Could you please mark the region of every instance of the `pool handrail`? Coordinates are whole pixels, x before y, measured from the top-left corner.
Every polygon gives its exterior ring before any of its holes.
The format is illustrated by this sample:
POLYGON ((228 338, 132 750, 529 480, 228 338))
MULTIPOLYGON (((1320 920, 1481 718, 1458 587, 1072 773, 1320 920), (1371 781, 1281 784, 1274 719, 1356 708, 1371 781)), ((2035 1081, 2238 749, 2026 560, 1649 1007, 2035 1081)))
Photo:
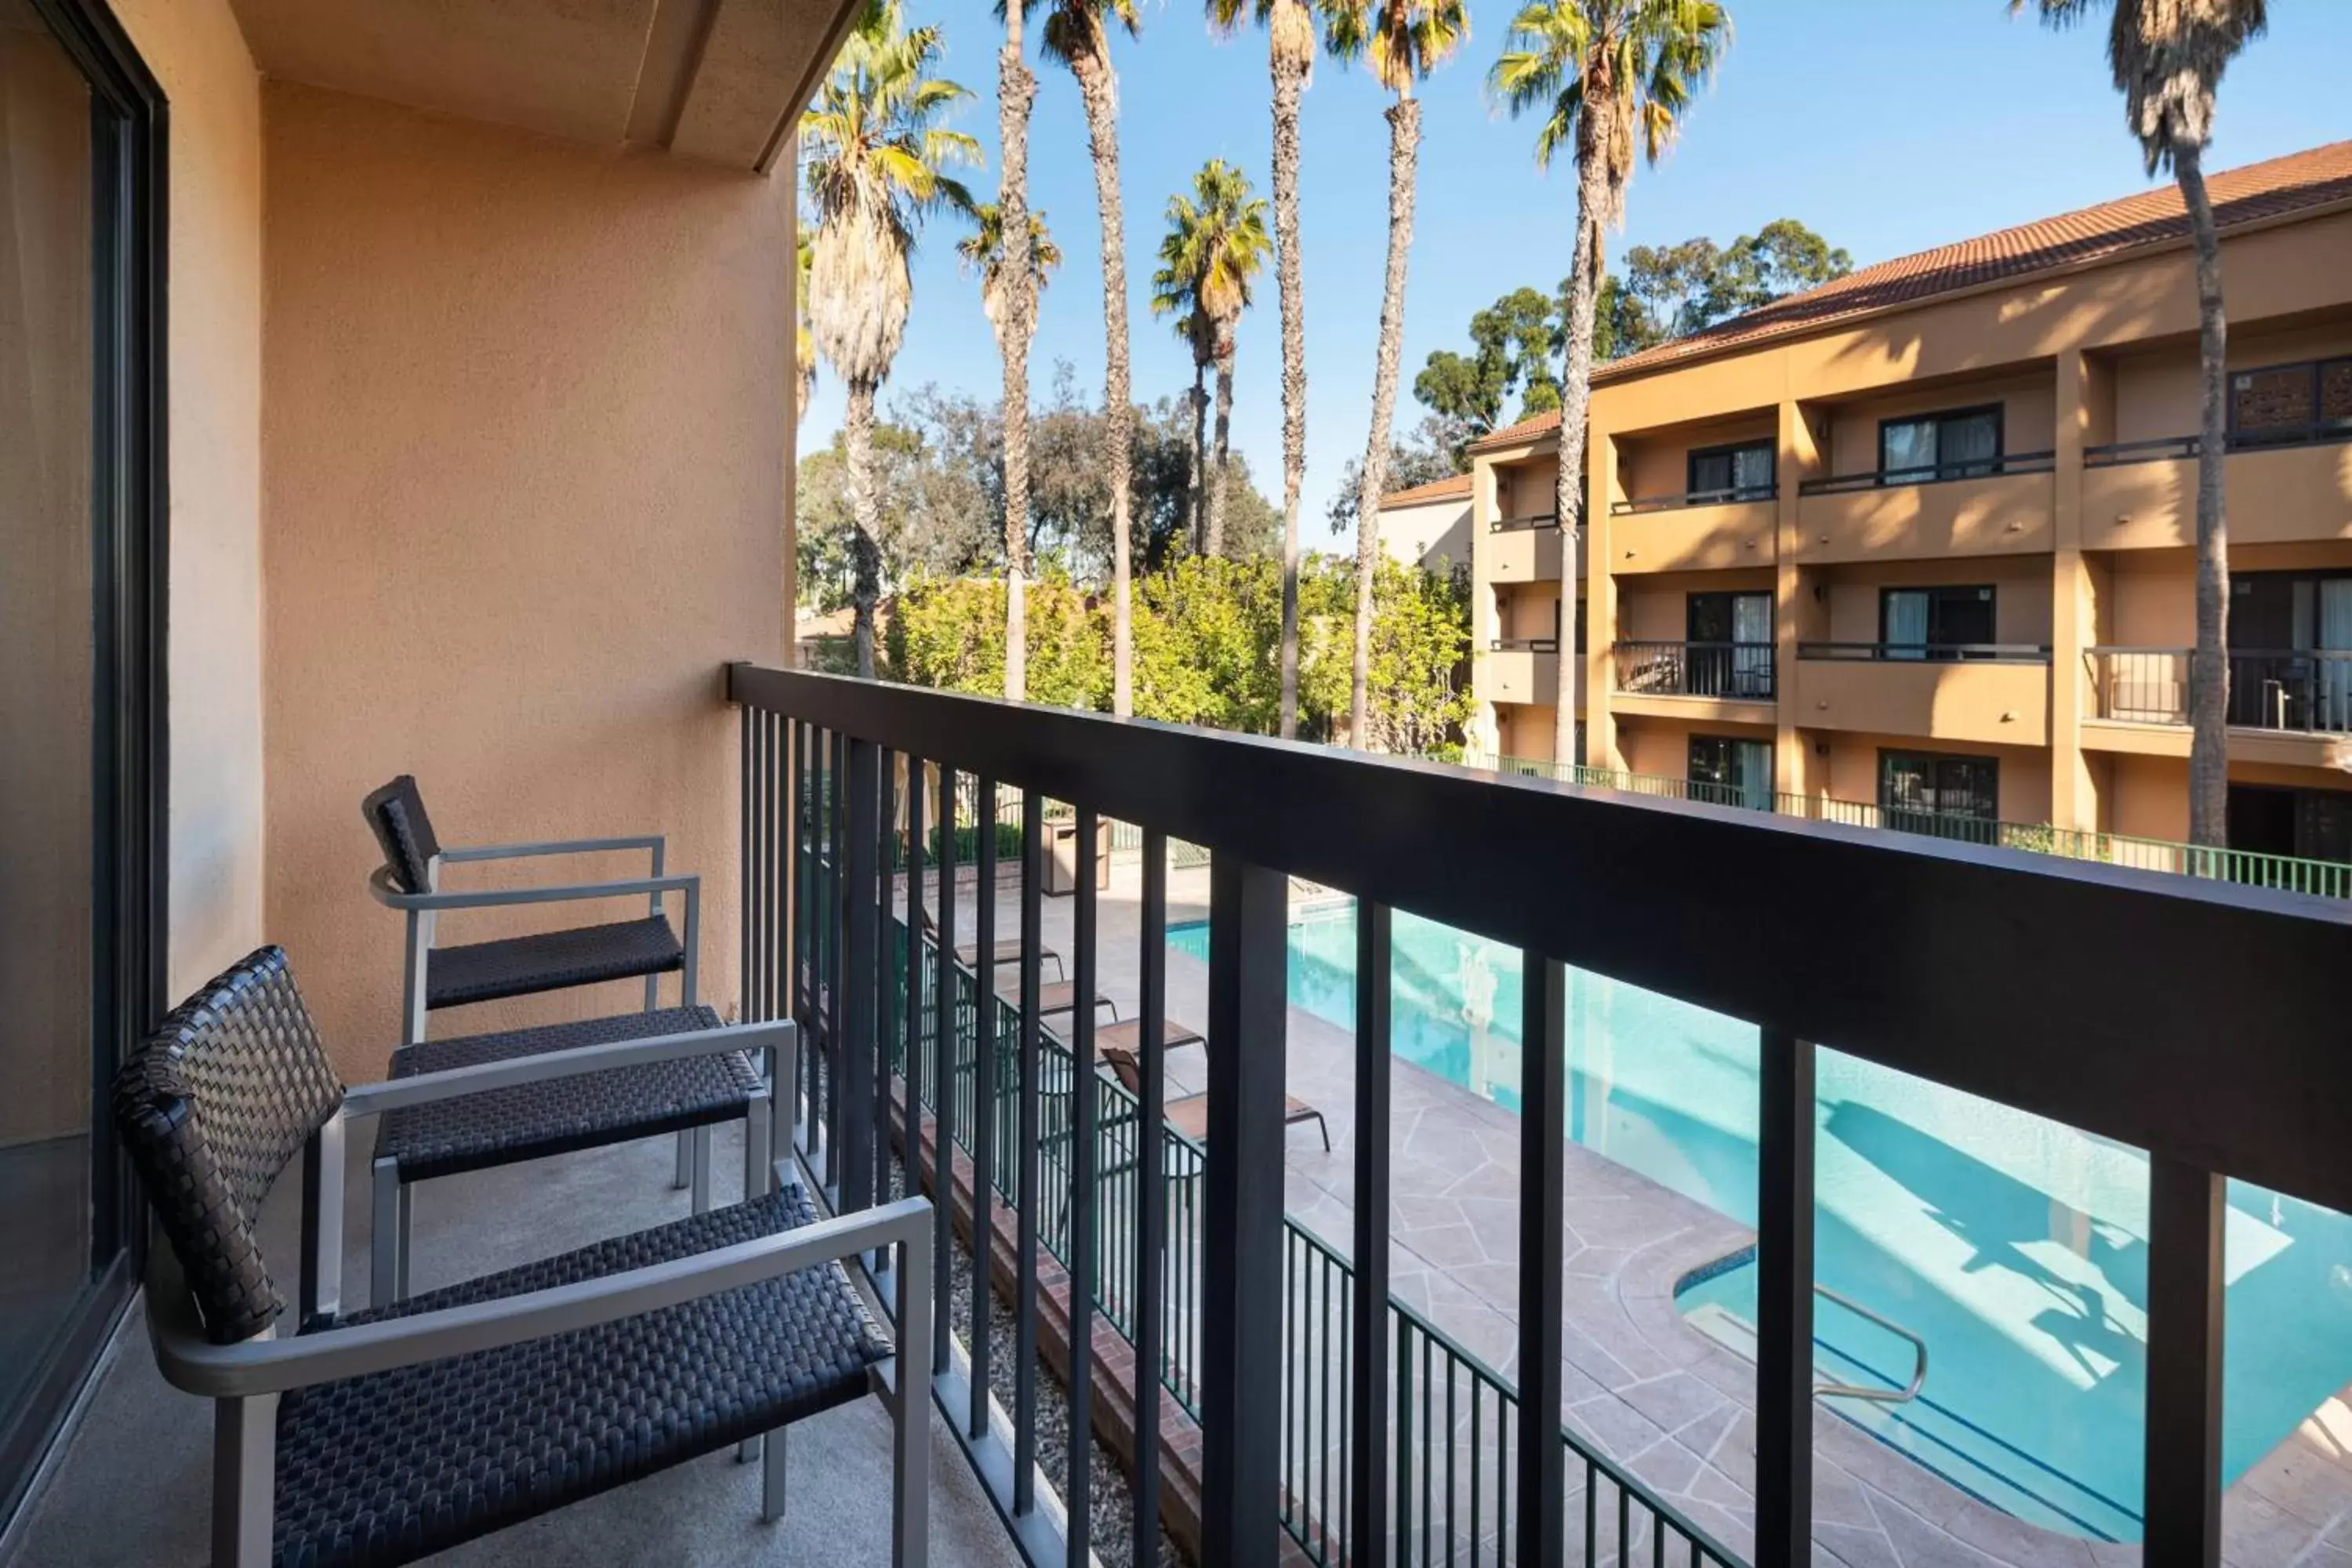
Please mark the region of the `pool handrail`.
POLYGON ((1928 1349, 1925 1337, 1818 1281, 1811 1286, 1814 1293, 1841 1306, 1912 1344, 1915 1353, 1915 1369, 1907 1385, 1901 1390, 1883 1389, 1831 1382, 1814 1384, 1814 1397, 1843 1397, 1889 1405, 1907 1404, 1918 1398, 1927 1374, 1928 1349))

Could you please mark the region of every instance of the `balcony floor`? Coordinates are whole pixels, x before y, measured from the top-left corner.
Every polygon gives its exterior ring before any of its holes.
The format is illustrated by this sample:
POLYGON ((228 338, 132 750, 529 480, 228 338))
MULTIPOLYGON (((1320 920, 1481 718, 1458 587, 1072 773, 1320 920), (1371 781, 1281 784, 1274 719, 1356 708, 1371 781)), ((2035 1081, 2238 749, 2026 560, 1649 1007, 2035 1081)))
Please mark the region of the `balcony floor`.
MULTIPOLYGON (((724 1453, 681 1466, 434 1558, 450 1566, 604 1563, 887 1564, 890 1420, 880 1403, 869 1397, 793 1427, 786 1517, 773 1527, 759 1521, 760 1470, 724 1453)), ((203 1563, 208 1552, 211 1413, 207 1403, 168 1387, 156 1371, 136 1305, 111 1349, 88 1411, 29 1519, 15 1563, 108 1568, 203 1563)), ((667 1138, 424 1184, 415 1195, 414 1289, 427 1289, 688 1214, 688 1195, 670 1187, 674 1142, 667 1138)), ((955 1440, 933 1411, 931 1562, 958 1568, 998 1568, 1019 1561, 955 1440)), ((367 1157, 373 1137, 355 1129, 347 1179, 345 1294, 365 1300, 367 1157)), ((288 1180, 273 1194, 264 1220, 269 1256, 291 1261, 299 1183, 288 1180)), ((740 1192, 740 1129, 719 1132, 714 1180, 716 1202, 740 1192)))
MULTIPOLYGON (((1672 1304, 1673 1286, 1685 1272, 1753 1242, 1752 1231, 1571 1142, 1567 1150, 1563 1422, 1736 1552, 1751 1550, 1754 1368, 1690 1326, 1672 1304)), ((1507 1377, 1515 1378, 1519 1163, 1517 1116, 1402 1058, 1393 1068, 1391 1268, 1394 1294, 1507 1377)), ((1832 1568, 2114 1568, 2141 1563, 2139 1545, 2098 1544, 2042 1530, 1985 1504, 1825 1410, 1816 1410, 1815 1563, 1832 1568)), ((2352 1400, 2349 1388, 2230 1489, 2225 1510, 2226 1568, 2352 1568, 2352 1416, 2342 1419, 2343 1443, 2321 1429, 2352 1400)), ((1288 1090, 1328 1113, 1334 1149, 1327 1155, 1310 1126, 1289 1130, 1286 1201, 1289 1215, 1345 1254, 1352 1230, 1353 1035, 1295 1006, 1288 1018, 1288 1090)), ((1098 986, 1128 1017, 1139 991, 1139 872, 1134 860, 1119 858, 1099 903, 1098 986)), ((1199 1027, 1207 1020, 1207 965, 1171 952, 1166 973, 1167 1016, 1199 1027)), ((1171 874, 1170 923, 1206 918, 1208 872, 1197 868, 1171 874)), ((1169 1095, 1204 1089, 1204 1052, 1192 1047, 1169 1053, 1169 1095)), ((1069 959, 1074 900, 1044 900, 1044 943, 1069 959)), ((1017 883, 999 889, 999 935, 1018 932, 1017 883)), ((958 931, 969 939, 973 889, 961 889, 958 931)), ((1294 885, 1293 904, 1333 896, 1294 885)), ((1580 1507, 1571 1498, 1570 1531, 1580 1528, 1580 1507)))

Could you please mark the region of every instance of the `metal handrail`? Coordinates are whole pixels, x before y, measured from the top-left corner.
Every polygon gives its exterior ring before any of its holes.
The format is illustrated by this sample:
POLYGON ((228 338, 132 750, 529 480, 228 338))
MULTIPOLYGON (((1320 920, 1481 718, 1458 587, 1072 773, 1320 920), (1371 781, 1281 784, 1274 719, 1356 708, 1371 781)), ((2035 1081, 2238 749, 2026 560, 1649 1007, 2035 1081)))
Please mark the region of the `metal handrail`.
POLYGON ((1513 651, 1540 653, 1557 653, 1559 649, 1557 637, 1497 637, 1491 640, 1490 651, 1507 652, 1513 651))
MULTIPOLYGON (((2112 467, 2149 461, 2194 459, 2201 450, 2201 436, 2193 434, 2087 446, 2084 453, 2084 467, 2112 467)), ((2230 432, 2224 448, 2231 453, 2326 445, 2352 441, 2352 423, 2336 422, 2282 427, 2273 430, 2230 432)))
POLYGON ((1881 469, 1800 480, 1800 496, 1825 495, 1894 486, 1937 483, 2004 475, 2049 472, 2055 468, 2055 451, 2037 451, 1910 467, 1897 469, 1881 469))
POLYGON ((1777 483, 1740 487, 1728 487, 1617 500, 1611 503, 1611 515, 1618 516, 1702 506, 1751 503, 1777 499, 1777 483))
POLYGON ((1815 1384, 1814 1397, 1843 1397, 1890 1405, 1907 1404, 1917 1398, 1927 1374, 1928 1347, 1923 1336, 1837 1291, 1816 1281, 1812 1288, 1815 1294, 1832 1301, 1909 1342, 1915 1349, 1915 1369, 1908 1384, 1901 1391, 1872 1388, 1833 1382, 1815 1384))
POLYGON ((1558 517, 1556 511, 1513 517, 1497 517, 1489 522, 1490 532, 1502 532, 1539 530, 1558 527, 1558 517))
POLYGON ((1866 641, 1804 641, 1798 644, 1797 653, 1800 659, 1902 662, 2011 662, 2048 663, 2053 652, 2048 645, 1983 643, 1898 643, 1866 641))

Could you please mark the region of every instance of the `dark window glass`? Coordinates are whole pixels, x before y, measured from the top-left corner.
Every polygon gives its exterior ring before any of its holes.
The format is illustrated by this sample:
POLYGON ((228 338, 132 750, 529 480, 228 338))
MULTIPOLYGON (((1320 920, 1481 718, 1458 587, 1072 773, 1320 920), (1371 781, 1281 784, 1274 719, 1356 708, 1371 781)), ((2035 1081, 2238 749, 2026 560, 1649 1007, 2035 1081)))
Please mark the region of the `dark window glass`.
POLYGON ((1688 457, 1687 488, 1693 500, 1760 497, 1771 493, 1774 480, 1775 446, 1770 440, 1693 450, 1688 457))
POLYGON ((1987 584, 1944 587, 1885 589, 1881 598, 1881 640, 1888 658, 1928 658, 1963 657, 1959 649, 1995 643, 1995 590, 1987 584))
POLYGON ((2352 356, 2324 361, 2262 367, 2232 373, 2229 379, 2228 422, 2232 439, 2242 443, 2287 442, 2352 424, 2352 356))
POLYGON ((2001 452, 2001 411, 1998 406, 1881 422, 1881 474, 1904 481, 1970 477, 1991 473, 2001 452))
POLYGON ((1695 734, 1689 737, 1686 779, 1693 798, 1715 804, 1739 805, 1753 809, 1769 809, 1772 804, 1772 743, 1729 737, 1695 734))
POLYGON ((2352 792, 2307 790, 2232 784, 2229 788, 2227 823, 2230 848, 2237 851, 2352 863, 2352 792))
POLYGON ((1881 753, 1879 802, 1884 826, 1989 844, 1994 841, 1999 818, 1998 760, 1985 757, 1886 752, 1881 753))

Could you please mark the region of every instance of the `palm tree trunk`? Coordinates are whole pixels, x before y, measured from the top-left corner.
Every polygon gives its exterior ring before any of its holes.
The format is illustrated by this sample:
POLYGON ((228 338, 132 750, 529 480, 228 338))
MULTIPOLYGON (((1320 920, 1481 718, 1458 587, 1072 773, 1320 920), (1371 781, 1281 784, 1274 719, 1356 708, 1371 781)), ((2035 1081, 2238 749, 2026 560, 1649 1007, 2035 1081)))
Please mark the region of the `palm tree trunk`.
POLYGON ((1204 498, 1207 482, 1207 427, 1209 399, 1205 383, 1207 361, 1195 352, 1195 378, 1191 395, 1194 428, 1190 471, 1188 475, 1187 524, 1196 555, 1206 552, 1207 526, 1204 498))
POLYGON ((1564 777, 1576 763, 1576 680, 1579 637, 1577 563, 1584 506, 1588 405, 1601 259, 1601 232, 1607 200, 1597 132, 1588 155, 1587 134, 1593 120, 1589 110, 1580 128, 1578 205, 1570 282, 1570 304, 1555 484, 1555 510, 1560 536, 1561 563, 1554 763, 1564 777))
POLYGON ((849 384, 845 426, 849 499, 856 531, 854 549, 854 607, 853 638, 858 675, 870 679, 876 674, 876 610, 879 592, 878 501, 874 475, 873 443, 876 384, 861 379, 849 384))
POLYGON ((1125 271, 1115 84, 1106 55, 1085 51, 1072 60, 1087 120, 1100 219, 1106 342, 1105 470, 1110 492, 1114 574, 1113 639, 1113 713, 1123 718, 1132 713, 1131 524, 1132 403, 1129 381, 1129 304, 1125 271))
POLYGON ((2226 328, 2218 235, 2201 170, 2201 147, 2183 143, 2173 150, 2175 174, 2189 216, 2193 237, 2200 319, 2200 418, 2196 520, 2195 643, 2190 668, 2189 841, 2198 846, 2227 847, 2228 765, 2227 761, 2229 569, 2223 479, 2226 453, 2226 328))
POLYGON ((1234 353, 1229 350, 1216 361, 1216 410, 1213 455, 1207 505, 1206 554, 1214 556, 1222 554, 1230 460, 1229 431, 1234 392, 1234 353))
POLYGON ((1306 458, 1306 379, 1298 184, 1300 169, 1299 106, 1315 47, 1312 16, 1300 0, 1273 0, 1268 19, 1273 96, 1273 181, 1283 361, 1282 364, 1284 506, 1279 732, 1284 739, 1295 738, 1297 727, 1299 636, 1299 504, 1306 458))
POLYGON ((1390 132, 1389 227, 1384 287, 1379 328, 1371 426, 1360 474, 1357 521, 1356 604, 1350 708, 1349 744, 1370 749, 1369 685, 1375 580, 1380 552, 1378 518, 1388 470, 1401 350, 1408 255, 1412 239, 1420 106, 1408 89, 1387 112, 1390 132))
POLYGON ((1025 700, 1025 583, 1030 481, 1029 476, 1027 355, 1034 317, 1032 241, 1026 199, 1026 138, 1036 81, 1024 62, 1022 6, 1006 7, 1006 41, 1000 58, 1000 134, 1003 151, 1000 208, 1003 223, 1003 258, 1006 317, 1002 332, 1004 542, 1007 583, 1004 677, 1004 696, 1013 700, 1025 700))

